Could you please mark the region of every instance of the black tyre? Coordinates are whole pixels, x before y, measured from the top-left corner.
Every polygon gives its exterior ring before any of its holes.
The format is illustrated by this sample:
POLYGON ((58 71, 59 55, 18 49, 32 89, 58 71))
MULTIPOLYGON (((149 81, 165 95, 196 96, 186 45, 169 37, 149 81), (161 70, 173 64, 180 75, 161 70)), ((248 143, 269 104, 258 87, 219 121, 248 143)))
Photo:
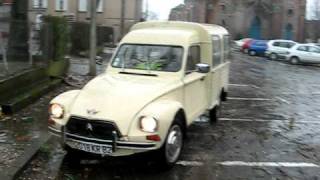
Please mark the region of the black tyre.
POLYGON ((251 50, 249 52, 250 57, 251 56, 256 56, 257 53, 255 52, 257 51, 251 50))
POLYGON ((157 152, 157 160, 159 164, 162 168, 166 170, 172 168, 178 160, 180 156, 183 147, 184 141, 184 126, 181 120, 180 120, 176 118, 174 122, 171 126, 169 130, 165 141, 162 147, 157 152))
POLYGON ((217 104, 214 108, 209 111, 210 122, 213 123, 219 122, 218 121, 220 114, 220 106, 218 105, 217 104))
POLYGON ((278 55, 275 53, 271 53, 269 57, 270 57, 271 60, 277 60, 278 59, 278 55))
POLYGON ((85 153, 79 150, 74 149, 67 145, 64 145, 63 148, 66 152, 67 153, 65 157, 65 159, 70 165, 75 166, 79 165, 81 160, 81 156, 85 153))
POLYGON ((300 60, 299 59, 298 57, 293 57, 290 59, 290 63, 294 65, 298 64, 300 60))

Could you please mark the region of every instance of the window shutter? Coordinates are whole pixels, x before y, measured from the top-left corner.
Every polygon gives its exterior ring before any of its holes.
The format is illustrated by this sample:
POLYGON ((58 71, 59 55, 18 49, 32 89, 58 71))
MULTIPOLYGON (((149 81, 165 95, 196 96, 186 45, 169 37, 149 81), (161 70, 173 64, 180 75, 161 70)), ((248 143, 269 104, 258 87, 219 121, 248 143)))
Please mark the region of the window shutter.
POLYGON ((35 8, 39 8, 40 0, 33 0, 33 7, 35 8))
POLYGON ((43 8, 47 8, 48 6, 48 0, 42 0, 42 6, 43 8))
POLYGON ((81 12, 86 12, 88 10, 88 6, 86 5, 88 5, 88 1, 86 0, 79 0, 79 5, 78 10, 81 12))
POLYGON ((63 10, 66 11, 68 10, 68 0, 63 0, 63 4, 64 2, 63 6, 63 10))
POLYGON ((103 0, 96 0, 100 2, 97 4, 97 12, 103 12, 103 0))
POLYGON ((61 1, 60 3, 61 0, 56 0, 55 2, 56 10, 61 10, 60 5, 61 1))

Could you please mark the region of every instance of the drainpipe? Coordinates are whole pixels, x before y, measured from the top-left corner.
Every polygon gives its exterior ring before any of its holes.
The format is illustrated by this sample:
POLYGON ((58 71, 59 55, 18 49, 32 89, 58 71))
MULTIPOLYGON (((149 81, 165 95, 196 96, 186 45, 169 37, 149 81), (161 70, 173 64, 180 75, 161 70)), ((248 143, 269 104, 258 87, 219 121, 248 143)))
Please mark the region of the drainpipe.
POLYGON ((96 76, 96 19, 97 15, 96 11, 97 7, 97 0, 91 0, 90 17, 90 60, 89 71, 89 75, 94 76, 96 76))

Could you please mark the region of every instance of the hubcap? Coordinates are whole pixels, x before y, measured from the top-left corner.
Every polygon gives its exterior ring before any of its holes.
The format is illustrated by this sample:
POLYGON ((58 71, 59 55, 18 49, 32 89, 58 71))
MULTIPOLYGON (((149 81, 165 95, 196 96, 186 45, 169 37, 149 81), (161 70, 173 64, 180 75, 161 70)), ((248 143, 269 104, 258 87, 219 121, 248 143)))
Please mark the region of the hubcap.
POLYGON ((275 60, 277 56, 275 55, 277 54, 271 54, 271 59, 274 60, 275 60))
POLYGON ((293 58, 292 61, 293 64, 297 64, 298 60, 295 58, 293 58))
POLYGON ((183 137, 181 129, 179 125, 175 125, 173 126, 172 126, 169 132, 166 142, 166 147, 165 151, 167 160, 171 163, 175 162, 178 158, 182 148, 183 141, 183 137))

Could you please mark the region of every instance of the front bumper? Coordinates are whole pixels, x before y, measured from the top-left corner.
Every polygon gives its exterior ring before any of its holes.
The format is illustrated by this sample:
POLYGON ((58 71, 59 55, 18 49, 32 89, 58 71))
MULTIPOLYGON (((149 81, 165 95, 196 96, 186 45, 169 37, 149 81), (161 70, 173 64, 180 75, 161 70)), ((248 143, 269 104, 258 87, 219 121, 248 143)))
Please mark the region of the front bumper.
MULTIPOLYGON (((102 154, 100 155, 115 156, 125 156, 143 152, 145 152, 157 149, 157 144, 153 142, 136 142, 117 140, 119 139, 115 138, 112 140, 105 140, 93 138, 86 137, 68 133, 63 130, 61 131, 56 129, 52 127, 49 127, 49 132, 54 136, 58 137, 62 142, 62 143, 79 150, 78 148, 75 148, 74 143, 87 144, 104 147, 110 147, 112 148, 112 152, 107 154, 102 154)), ((85 151, 91 153, 93 152, 87 151, 85 151)), ((93 153, 96 154, 101 154, 99 153, 93 153)))

